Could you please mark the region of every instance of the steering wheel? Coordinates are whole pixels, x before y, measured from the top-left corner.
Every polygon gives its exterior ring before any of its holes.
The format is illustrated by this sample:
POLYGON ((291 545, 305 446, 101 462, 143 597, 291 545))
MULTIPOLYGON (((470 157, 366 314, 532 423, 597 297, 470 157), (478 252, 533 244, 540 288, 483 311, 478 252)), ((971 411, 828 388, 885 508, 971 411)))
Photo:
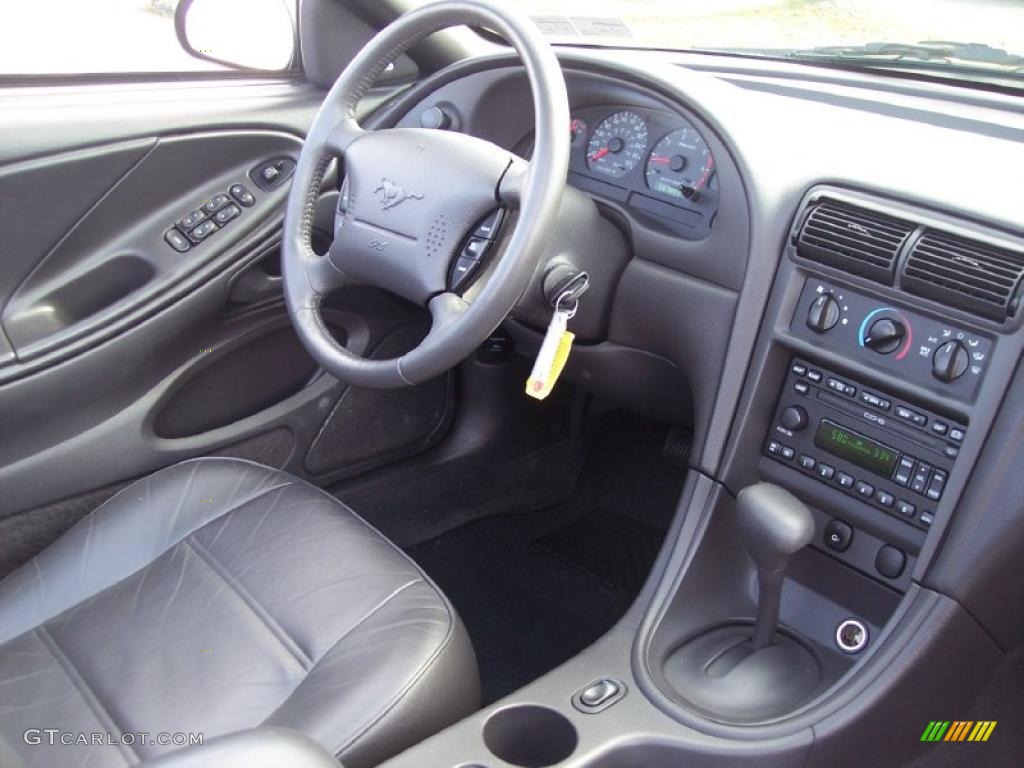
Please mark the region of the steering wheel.
POLYGON ((570 140, 568 98, 560 66, 549 44, 531 21, 488 0, 444 0, 412 9, 374 37, 349 64, 328 93, 309 131, 296 166, 286 208, 282 260, 285 297, 291 320, 304 346, 323 369, 349 383, 372 388, 394 388, 428 381, 462 361, 499 326, 525 291, 553 232, 567 173, 570 140), (389 63, 427 35, 449 27, 464 24, 485 27, 503 36, 519 54, 531 84, 535 117, 535 145, 530 163, 488 141, 455 132, 408 128, 367 131, 356 120, 356 105, 389 63), (430 310, 432 328, 419 345, 399 358, 373 360, 354 354, 336 342, 322 319, 320 303, 332 291, 351 284, 373 285, 430 310), (470 301, 447 287, 452 264, 476 225, 498 207, 514 212, 515 226, 491 250, 498 256, 470 301), (325 174, 334 158, 344 158, 345 185, 335 220, 335 238, 326 256, 316 256, 311 245, 312 219, 325 174))

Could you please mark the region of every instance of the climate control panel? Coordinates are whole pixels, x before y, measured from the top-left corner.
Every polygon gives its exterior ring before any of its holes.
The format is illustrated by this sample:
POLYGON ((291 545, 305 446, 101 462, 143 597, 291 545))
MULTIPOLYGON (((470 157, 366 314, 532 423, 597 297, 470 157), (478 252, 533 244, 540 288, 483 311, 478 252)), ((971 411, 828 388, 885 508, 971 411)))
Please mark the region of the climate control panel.
POLYGON ((966 435, 966 426, 851 378, 798 358, 793 360, 762 450, 766 455, 918 528, 927 529, 933 523, 936 504, 940 501, 966 435))
POLYGON ((887 304, 877 299, 823 280, 809 279, 805 282, 791 325, 791 333, 816 345, 835 350, 906 379, 966 399, 973 397, 991 359, 993 341, 985 335, 908 309, 887 304))

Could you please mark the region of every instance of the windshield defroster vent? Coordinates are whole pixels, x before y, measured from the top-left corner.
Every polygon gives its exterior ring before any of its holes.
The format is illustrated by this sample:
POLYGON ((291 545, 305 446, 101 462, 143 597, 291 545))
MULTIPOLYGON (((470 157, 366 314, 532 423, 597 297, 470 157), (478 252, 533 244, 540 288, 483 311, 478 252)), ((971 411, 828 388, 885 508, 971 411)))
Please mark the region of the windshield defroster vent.
POLYGON ((916 228, 914 224, 860 208, 827 200, 815 204, 805 219, 797 237, 797 251, 803 257, 881 282, 892 283, 897 259, 905 243, 916 228))
POLYGON ((927 231, 913 244, 901 274, 901 284, 908 292, 934 299, 958 308, 1001 321, 1015 313, 1019 299, 1019 289, 1024 271, 1024 253, 1019 253, 942 233, 927 231))

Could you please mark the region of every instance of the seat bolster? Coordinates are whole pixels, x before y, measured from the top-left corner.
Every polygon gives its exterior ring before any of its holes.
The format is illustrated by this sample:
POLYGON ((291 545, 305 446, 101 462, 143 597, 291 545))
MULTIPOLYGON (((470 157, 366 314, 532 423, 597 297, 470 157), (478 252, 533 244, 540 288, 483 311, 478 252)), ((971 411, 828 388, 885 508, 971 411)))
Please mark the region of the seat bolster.
POLYGON ((84 518, 44 551, 0 581, 0 644, 27 632, 133 574, 212 520, 286 487, 295 481, 284 474, 253 463, 238 460, 205 458, 179 463, 133 483, 84 518))

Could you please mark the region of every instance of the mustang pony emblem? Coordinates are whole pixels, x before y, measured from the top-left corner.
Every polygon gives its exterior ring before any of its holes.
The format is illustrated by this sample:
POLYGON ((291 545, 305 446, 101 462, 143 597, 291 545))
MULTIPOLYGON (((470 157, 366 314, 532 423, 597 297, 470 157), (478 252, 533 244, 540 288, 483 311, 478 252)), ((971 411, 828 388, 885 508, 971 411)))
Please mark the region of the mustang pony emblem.
POLYGON ((382 178, 380 183, 374 190, 374 194, 379 194, 379 199, 383 209, 388 209, 397 205, 408 199, 423 199, 423 194, 406 189, 388 178, 382 178))

